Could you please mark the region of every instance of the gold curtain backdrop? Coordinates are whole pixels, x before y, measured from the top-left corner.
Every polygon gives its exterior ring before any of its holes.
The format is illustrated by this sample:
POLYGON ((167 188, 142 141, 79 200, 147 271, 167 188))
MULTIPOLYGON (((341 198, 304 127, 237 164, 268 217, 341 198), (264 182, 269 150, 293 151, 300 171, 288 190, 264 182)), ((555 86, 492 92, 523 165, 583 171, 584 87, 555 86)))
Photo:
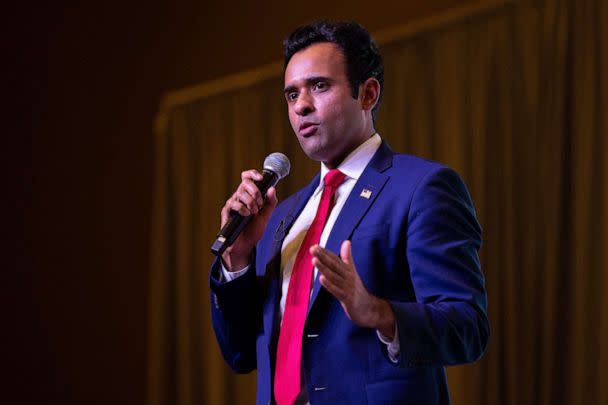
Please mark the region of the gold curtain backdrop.
MULTIPOLYGON (((608 1, 505 1, 454 10, 444 15, 376 34, 385 58, 386 86, 377 129, 394 149, 450 164, 462 175, 470 188, 485 235, 481 255, 487 286, 492 335, 486 355, 476 364, 448 368, 451 395, 454 404, 608 404, 608 205, 608 22, 608 1)), ((255 374, 237 377, 224 365, 212 332, 209 305, 208 271, 212 258, 209 248, 219 227, 219 210, 240 180, 241 170, 259 167, 267 154, 281 150, 292 160, 292 174, 279 185, 279 199, 306 184, 319 167, 302 153, 288 123, 282 92, 282 67, 278 62, 249 73, 168 94, 158 117, 156 140, 156 177, 151 248, 148 401, 149 405, 244 404, 255 403, 255 374)))

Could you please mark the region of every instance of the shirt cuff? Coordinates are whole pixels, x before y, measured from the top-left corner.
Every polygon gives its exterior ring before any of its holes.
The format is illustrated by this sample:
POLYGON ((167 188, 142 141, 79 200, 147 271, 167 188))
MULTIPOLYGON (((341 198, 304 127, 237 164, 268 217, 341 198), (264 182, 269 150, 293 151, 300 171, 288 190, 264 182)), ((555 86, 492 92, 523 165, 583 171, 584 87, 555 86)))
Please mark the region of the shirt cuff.
POLYGON ((227 270, 224 265, 222 261, 220 259, 221 269, 221 277, 220 282, 229 282, 244 275, 248 270, 251 266, 247 266, 240 270, 232 272, 227 270))
POLYGON ((392 341, 377 330, 376 332, 378 337, 380 341, 386 345, 389 358, 393 363, 398 363, 400 351, 400 345, 399 341, 398 328, 396 323, 395 326, 395 333, 394 337, 392 341))

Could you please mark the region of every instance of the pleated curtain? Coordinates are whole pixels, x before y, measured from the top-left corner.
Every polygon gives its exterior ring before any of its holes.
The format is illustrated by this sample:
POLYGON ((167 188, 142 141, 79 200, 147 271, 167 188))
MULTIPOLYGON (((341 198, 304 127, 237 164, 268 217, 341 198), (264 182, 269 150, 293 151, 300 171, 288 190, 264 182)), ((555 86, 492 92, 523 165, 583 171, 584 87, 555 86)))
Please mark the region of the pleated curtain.
MULTIPOLYGON (((481 257, 487 285, 492 336, 486 355, 476 364, 448 368, 450 392, 455 405, 490 404, 608 404, 608 73, 608 2, 591 0, 501 1, 489 6, 459 10, 431 19, 376 33, 385 59, 385 90, 376 128, 395 150, 443 162, 460 172, 470 189, 485 234, 481 257)), ((293 173, 278 186, 279 200, 307 183, 320 166, 304 156, 289 125, 282 93, 282 65, 277 63, 248 73, 167 94, 158 118, 156 135, 156 164, 149 295, 148 405, 249 404, 255 402, 255 375, 234 375, 224 364, 211 328, 208 277, 212 257, 209 248, 219 227, 219 212, 224 202, 239 183, 241 170, 260 167, 265 155, 278 150, 290 156, 293 173)))

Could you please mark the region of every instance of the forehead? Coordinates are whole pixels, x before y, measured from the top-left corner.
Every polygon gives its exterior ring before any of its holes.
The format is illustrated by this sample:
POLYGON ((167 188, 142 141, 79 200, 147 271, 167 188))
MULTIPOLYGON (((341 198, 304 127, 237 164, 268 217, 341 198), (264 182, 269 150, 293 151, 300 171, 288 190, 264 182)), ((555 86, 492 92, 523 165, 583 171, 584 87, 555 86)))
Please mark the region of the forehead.
POLYGON ((336 45, 332 43, 324 42, 310 45, 306 48, 294 54, 290 60, 285 70, 285 85, 295 85, 299 81, 304 81, 310 77, 324 77, 338 79, 345 76, 345 59, 342 50, 336 45))

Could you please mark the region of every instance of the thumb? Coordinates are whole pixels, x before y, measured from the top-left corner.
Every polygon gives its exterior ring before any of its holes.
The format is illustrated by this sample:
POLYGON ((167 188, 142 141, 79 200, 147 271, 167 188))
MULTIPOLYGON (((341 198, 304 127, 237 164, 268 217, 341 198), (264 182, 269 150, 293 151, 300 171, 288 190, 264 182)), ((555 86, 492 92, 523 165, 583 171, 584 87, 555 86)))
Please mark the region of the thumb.
POLYGON ((340 251, 340 256, 343 262, 351 266, 353 265, 353 261, 351 247, 351 242, 348 240, 346 240, 342 243, 340 251))
POLYGON ((269 216, 277 205, 278 201, 278 200, 275 187, 270 187, 272 188, 269 188, 266 194, 266 200, 259 214, 265 217, 269 216))
POLYGON ((270 187, 266 193, 267 201, 272 208, 276 207, 278 200, 275 187, 270 187))

